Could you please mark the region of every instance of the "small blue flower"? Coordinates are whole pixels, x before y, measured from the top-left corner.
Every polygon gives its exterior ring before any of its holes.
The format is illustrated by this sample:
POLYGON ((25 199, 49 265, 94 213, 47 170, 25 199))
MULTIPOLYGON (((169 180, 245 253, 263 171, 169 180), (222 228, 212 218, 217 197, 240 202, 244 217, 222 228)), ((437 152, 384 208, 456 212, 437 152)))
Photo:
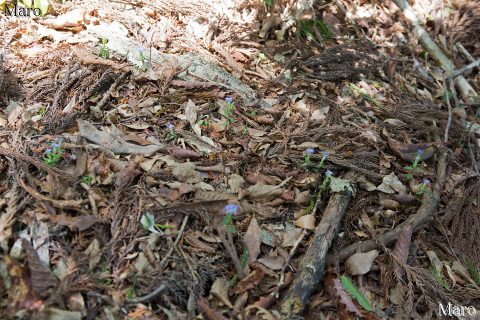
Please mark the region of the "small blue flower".
POLYGON ((417 151, 417 155, 420 156, 423 154, 423 150, 422 149, 418 149, 417 151))
POLYGON ((328 169, 326 172, 326 176, 331 177, 333 176, 333 172, 332 171, 328 169))
POLYGON ((50 154, 52 152, 52 148, 47 148, 45 151, 46 154, 50 154))
POLYGON ((139 47, 137 50, 139 54, 139 55, 143 55, 144 53, 144 49, 139 47))
POLYGON ((425 186, 430 184, 431 182, 429 179, 425 178, 423 179, 423 183, 425 186))
POLYGON ((227 215, 229 214, 234 215, 236 215, 238 209, 238 205, 234 204, 229 204, 225 206, 224 209, 227 215))
POLYGON ((55 148, 53 149, 58 148, 60 147, 60 144, 55 142, 54 142, 50 144, 51 148, 55 148))
POLYGON ((232 97, 228 96, 226 98, 225 96, 225 101, 230 104, 231 104, 235 101, 234 100, 232 97))
POLYGON ((312 154, 316 151, 312 148, 307 148, 305 151, 306 154, 312 154))
POLYGON ((174 129, 174 125, 170 123, 169 124, 168 122, 167 127, 169 130, 173 130, 174 129))
POLYGON ((328 158, 329 154, 328 152, 323 152, 322 155, 322 161, 326 160, 328 158))

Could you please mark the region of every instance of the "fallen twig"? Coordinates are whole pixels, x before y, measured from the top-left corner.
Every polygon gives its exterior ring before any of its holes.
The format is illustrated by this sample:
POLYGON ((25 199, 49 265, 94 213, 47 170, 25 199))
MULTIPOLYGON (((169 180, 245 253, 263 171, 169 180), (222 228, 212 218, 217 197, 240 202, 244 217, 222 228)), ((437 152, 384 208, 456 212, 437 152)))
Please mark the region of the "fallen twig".
MULTIPOLYGON (((298 315, 302 313, 310 299, 311 294, 318 285, 323 277, 326 257, 332 241, 337 234, 338 228, 350 201, 353 195, 352 191, 346 189, 341 193, 332 194, 326 207, 322 219, 317 227, 312 241, 300 265, 300 271, 296 276, 290 289, 283 301, 281 307, 282 316, 287 317, 294 315, 298 315)), ((355 174, 351 171, 344 176, 346 180, 353 181, 355 174)))
POLYGON ((397 238, 399 234, 404 227, 411 226, 413 231, 417 231, 433 218, 436 213, 436 209, 446 180, 445 175, 447 164, 447 153, 444 149, 440 155, 438 160, 436 181, 433 187, 433 192, 427 189, 423 196, 422 203, 418 211, 394 229, 376 237, 376 240, 361 241, 343 248, 340 251, 330 255, 327 260, 327 264, 333 264, 336 260, 341 261, 345 260, 355 253, 360 252, 365 252, 380 248, 383 245, 388 245, 393 243, 397 238))
POLYGON ((173 245, 169 250, 160 263, 159 268, 162 271, 168 261, 169 258, 174 250, 178 244, 181 238, 187 224, 189 216, 187 215, 185 216, 180 229, 178 233, 175 241, 173 245))
POLYGON ((480 59, 479 59, 475 61, 462 68, 451 73, 447 78, 448 79, 452 79, 458 76, 463 75, 467 72, 475 68, 476 67, 480 66, 480 59))
POLYGON ((163 284, 156 289, 152 292, 147 295, 126 300, 125 303, 130 304, 134 304, 148 302, 150 301, 162 293, 166 290, 166 286, 163 284))

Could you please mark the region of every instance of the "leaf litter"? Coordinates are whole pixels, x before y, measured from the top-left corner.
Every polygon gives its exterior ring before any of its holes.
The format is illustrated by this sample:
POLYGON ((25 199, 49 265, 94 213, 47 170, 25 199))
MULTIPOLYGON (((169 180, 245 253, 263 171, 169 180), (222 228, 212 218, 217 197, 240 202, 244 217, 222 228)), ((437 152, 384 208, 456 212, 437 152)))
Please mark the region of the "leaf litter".
MULTIPOLYGON (((134 319, 192 318, 200 314, 209 319, 283 319, 298 316, 309 318, 429 318, 437 312, 439 303, 480 308, 479 218, 478 132, 463 125, 479 126, 469 101, 449 114, 446 99, 455 104, 462 98, 441 82, 446 76, 413 40, 394 5, 347 1, 345 6, 335 1, 312 9, 316 16, 335 22, 334 33, 319 30, 294 32, 305 24, 286 27, 271 19, 280 8, 242 3, 235 9, 222 2, 175 0, 144 4, 110 3, 108 13, 103 0, 89 5, 78 2, 51 3, 46 19, 2 19, 0 38, 6 45, 0 53, 0 164, 0 271, 0 318, 22 315, 25 319, 129 318, 134 319), (303 262, 318 236, 327 234, 332 242, 318 279, 310 279, 301 285, 319 288, 306 305, 288 308, 288 298, 297 287, 303 262), (343 204, 347 209, 338 226, 327 223, 324 214, 343 204), (347 204, 334 203, 345 194, 355 195, 347 204), (261 35, 245 31, 262 24, 261 35), (403 50, 390 44, 404 40, 403 50), (98 35, 110 30, 105 40, 98 35)), ((449 43, 425 8, 415 7, 435 37, 453 52, 460 50, 456 43, 449 43)), ((456 13, 447 11, 447 31, 466 9, 461 6, 456 13)), ((461 40, 474 53, 476 32, 461 40)), ((458 54, 455 62, 466 65, 472 61, 458 54)), ((479 88, 478 76, 467 73, 468 79, 479 88)))

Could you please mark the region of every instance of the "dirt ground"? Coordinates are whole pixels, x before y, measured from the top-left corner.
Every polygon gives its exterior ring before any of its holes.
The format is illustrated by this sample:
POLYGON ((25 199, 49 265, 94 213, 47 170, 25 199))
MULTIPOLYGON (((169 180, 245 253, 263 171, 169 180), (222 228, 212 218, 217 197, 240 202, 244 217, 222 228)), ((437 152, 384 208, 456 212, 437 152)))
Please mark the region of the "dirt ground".
POLYGON ((437 53, 426 47, 395 2, 367 0, 316 1, 312 8, 297 9, 295 1, 160 0, 52 1, 43 16, 12 17, 3 9, 0 18, 0 319, 431 319, 451 316, 469 320, 480 314, 480 127, 479 114, 480 4, 467 1, 410 1, 411 9, 437 46, 437 53), (435 55, 443 54, 455 68, 446 71, 435 55))

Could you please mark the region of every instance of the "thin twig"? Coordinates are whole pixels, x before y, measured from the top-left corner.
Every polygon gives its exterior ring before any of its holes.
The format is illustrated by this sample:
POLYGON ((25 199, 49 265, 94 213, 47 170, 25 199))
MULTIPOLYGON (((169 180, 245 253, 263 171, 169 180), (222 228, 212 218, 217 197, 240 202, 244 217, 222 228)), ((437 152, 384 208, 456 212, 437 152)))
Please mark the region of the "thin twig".
POLYGON ((185 216, 178 234, 176 239, 173 245, 170 249, 165 257, 164 257, 160 263, 159 268, 161 270, 164 268, 167 262, 173 251, 178 244, 181 238, 186 226, 188 221, 189 215, 187 215, 185 216))
MULTIPOLYGON (((444 142, 447 143, 448 141, 449 131, 450 125, 451 127, 452 113, 452 109, 450 101, 450 98, 448 93, 448 89, 446 84, 446 80, 445 79, 443 80, 444 94, 445 99, 448 109, 448 119, 447 124, 445 129, 444 138, 444 142)), ((448 80, 449 83, 452 81, 448 80)))
POLYGON ((147 295, 126 300, 125 303, 129 304, 133 304, 142 303, 150 301, 160 294, 166 290, 166 288, 165 284, 161 284, 159 287, 152 292, 147 295))
POLYGON ((279 293, 279 292, 282 288, 284 286, 285 280, 285 273, 290 264, 290 263, 298 248, 307 233, 306 229, 304 229, 301 234, 296 241, 290 252, 280 273, 280 280, 275 289, 270 295, 278 299, 279 293))
POLYGON ((475 68, 480 66, 480 59, 479 59, 475 61, 462 68, 451 73, 447 78, 449 80, 461 75, 463 75, 467 72, 475 68))

